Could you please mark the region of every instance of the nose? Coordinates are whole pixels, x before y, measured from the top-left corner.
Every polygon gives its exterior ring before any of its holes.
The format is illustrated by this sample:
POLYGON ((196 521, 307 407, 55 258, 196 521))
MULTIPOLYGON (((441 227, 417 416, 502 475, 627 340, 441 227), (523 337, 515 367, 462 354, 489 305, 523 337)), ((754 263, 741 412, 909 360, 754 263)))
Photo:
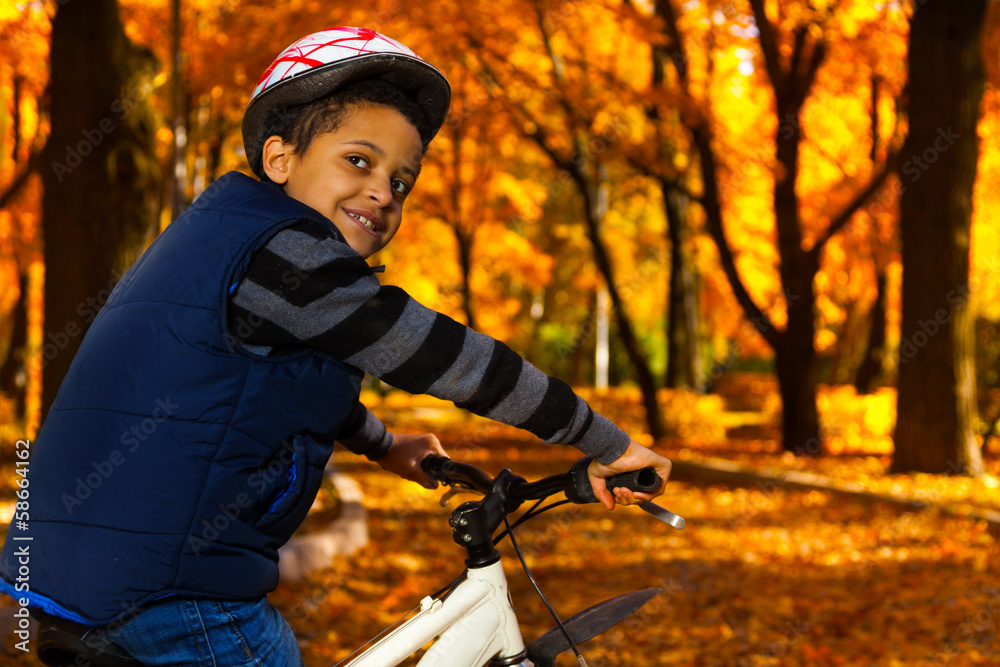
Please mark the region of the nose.
POLYGON ((367 192, 367 196, 380 207, 387 207, 393 200, 393 196, 390 179, 386 179, 373 174, 366 186, 367 192))

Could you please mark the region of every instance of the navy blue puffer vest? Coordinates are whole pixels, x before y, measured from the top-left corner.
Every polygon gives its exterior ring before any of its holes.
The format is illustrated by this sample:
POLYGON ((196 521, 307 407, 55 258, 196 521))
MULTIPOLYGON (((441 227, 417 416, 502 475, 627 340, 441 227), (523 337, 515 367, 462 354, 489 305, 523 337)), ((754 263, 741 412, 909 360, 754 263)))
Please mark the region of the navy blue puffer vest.
POLYGON ((242 278, 252 254, 280 229, 306 220, 331 227, 329 220, 270 185, 233 172, 220 179, 158 237, 117 285, 87 334, 31 451, 29 530, 10 529, 0 560, 0 589, 46 611, 92 625, 108 624, 157 598, 179 596, 258 600, 278 584, 277 551, 304 519, 320 485, 333 440, 359 393, 361 372, 313 350, 282 357, 258 357, 238 345, 227 331, 227 305, 230 288, 242 278), (18 550, 29 546, 30 576, 20 582, 18 550))

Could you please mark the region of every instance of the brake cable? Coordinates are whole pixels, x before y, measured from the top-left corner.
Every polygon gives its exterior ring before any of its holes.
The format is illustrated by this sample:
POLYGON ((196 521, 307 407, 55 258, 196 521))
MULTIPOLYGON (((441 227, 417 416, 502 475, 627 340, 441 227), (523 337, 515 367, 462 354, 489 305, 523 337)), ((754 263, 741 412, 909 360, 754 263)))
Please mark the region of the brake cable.
POLYGON ((518 543, 514 535, 513 528, 505 514, 504 521, 506 528, 505 533, 509 538, 520 561, 528 579, 548 610, 572 649, 577 659, 578 664, 582 667, 586 667, 586 662, 559 616, 542 592, 531 572, 521 551, 518 543))
MULTIPOLYGON (((508 524, 508 528, 496 535, 493 540, 494 545, 498 544, 509 534, 510 530, 519 526, 531 519, 549 510, 570 502, 569 500, 556 501, 539 509, 537 507, 547 499, 543 498, 535 502, 527 511, 517 518, 513 524, 508 524)), ((452 581, 446 584, 430 596, 433 598, 444 601, 459 584, 467 578, 468 570, 466 569, 452 581)))
MULTIPOLYGON (((506 513, 502 516, 506 529, 493 538, 493 546, 497 545, 505 536, 509 538, 528 580, 544 604, 573 651, 578 663, 582 667, 587 667, 587 663, 560 617, 545 596, 529 568, 514 534, 513 528, 542 513, 571 501, 567 499, 555 502, 540 508, 539 507, 552 493, 539 499, 525 512, 512 525, 506 513)), ((431 596, 443 600, 447 598, 467 576, 469 570, 465 570, 461 575, 431 596)), ((453 492, 456 485, 451 484, 453 492)))
MULTIPOLYGON (((539 509, 535 509, 544 499, 540 500, 516 520, 512 525, 512 527, 517 527, 529 520, 545 512, 560 506, 572 502, 568 500, 563 500, 554 502, 539 509)), ((506 530, 497 537, 501 538, 506 535, 506 530)))

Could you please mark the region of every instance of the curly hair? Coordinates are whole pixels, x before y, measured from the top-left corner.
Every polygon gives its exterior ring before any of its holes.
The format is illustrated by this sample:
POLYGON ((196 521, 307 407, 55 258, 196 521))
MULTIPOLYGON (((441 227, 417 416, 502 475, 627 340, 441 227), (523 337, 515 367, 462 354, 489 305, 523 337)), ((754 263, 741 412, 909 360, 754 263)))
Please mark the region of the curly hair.
MULTIPOLYGON (((355 110, 379 106, 395 109, 414 125, 421 137, 422 149, 426 151, 430 138, 430 125, 416 100, 400 87, 381 79, 365 79, 350 83, 330 94, 310 103, 273 110, 268 121, 268 130, 266 136, 278 136, 298 154, 305 154, 314 139, 324 133, 336 131, 355 110)), ((262 178, 267 179, 266 174, 262 174, 262 178)))

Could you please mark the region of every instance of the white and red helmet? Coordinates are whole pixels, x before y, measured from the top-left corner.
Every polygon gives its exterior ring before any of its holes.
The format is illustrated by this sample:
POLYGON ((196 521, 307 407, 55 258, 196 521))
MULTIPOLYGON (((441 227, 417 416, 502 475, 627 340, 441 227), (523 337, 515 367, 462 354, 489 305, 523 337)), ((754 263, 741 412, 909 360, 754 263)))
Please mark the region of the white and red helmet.
POLYGON ((450 102, 450 87, 443 74, 401 43, 369 29, 352 27, 336 27, 306 36, 285 49, 264 72, 253 92, 244 116, 242 128, 246 156, 255 174, 261 175, 262 151, 272 110, 313 102, 348 83, 367 78, 382 78, 412 94, 426 117, 430 127, 429 136, 423 137, 425 144, 436 134, 444 122, 450 102))

